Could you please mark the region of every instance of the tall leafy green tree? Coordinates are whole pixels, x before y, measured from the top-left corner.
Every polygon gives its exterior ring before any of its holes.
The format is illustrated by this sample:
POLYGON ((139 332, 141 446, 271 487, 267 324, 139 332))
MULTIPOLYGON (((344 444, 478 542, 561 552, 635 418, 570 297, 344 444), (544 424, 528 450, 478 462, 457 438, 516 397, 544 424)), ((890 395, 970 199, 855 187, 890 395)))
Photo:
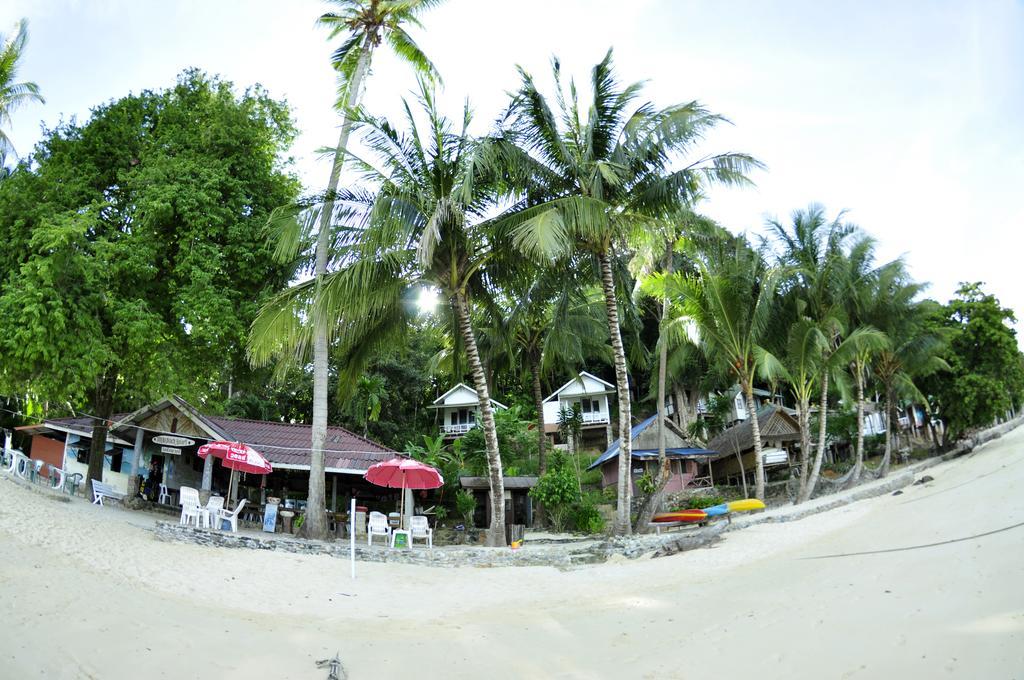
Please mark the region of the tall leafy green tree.
POLYGON ((951 368, 938 379, 928 381, 929 389, 935 394, 950 434, 956 438, 969 429, 986 426, 1012 409, 1019 408, 1024 394, 1024 376, 1015 331, 1011 326, 1016 320, 1012 310, 1003 307, 995 296, 984 291, 982 283, 963 283, 957 290, 956 297, 940 310, 941 326, 936 330, 948 335, 948 349, 942 353, 951 368))
MULTIPOLYGON (((318 225, 315 243, 313 272, 319 295, 331 259, 332 221, 335 217, 335 205, 342 168, 345 162, 349 137, 375 51, 384 44, 423 77, 436 77, 436 69, 405 29, 409 26, 420 26, 418 16, 428 8, 440 4, 440 0, 329 0, 335 9, 320 16, 319 23, 330 30, 329 39, 342 38, 342 42, 332 54, 332 63, 338 75, 338 96, 336 104, 342 115, 339 137, 323 202, 315 206, 311 220, 318 225)), ((311 462, 308 503, 304 531, 313 538, 326 538, 324 450, 328 419, 329 343, 331 320, 314 316, 310 319, 315 331, 312 341, 313 385, 313 402, 311 432, 311 462)))
POLYGON ((512 101, 503 140, 509 144, 498 146, 523 180, 518 203, 501 223, 513 233, 517 247, 553 262, 564 262, 569 255, 593 257, 598 264, 614 361, 621 441, 616 532, 630 533, 631 486, 630 482, 632 413, 626 355, 620 327, 620 301, 614 274, 615 253, 623 250, 630 232, 682 205, 693 192, 696 179, 736 184, 757 163, 747 155, 731 154, 708 156, 687 162, 680 161, 721 118, 694 102, 662 108, 638 101, 642 84, 620 85, 614 76, 611 50, 593 69, 591 79, 591 105, 582 113, 574 83, 563 89, 559 62, 554 62, 555 107, 538 88, 532 76, 520 68, 521 84, 512 101))
POLYGON ((273 207, 294 200, 299 185, 280 160, 295 134, 287 107, 257 88, 236 96, 231 84, 189 70, 169 90, 142 93, 97 107, 85 124, 66 123, 47 133, 34 154, 34 163, 0 185, 0 236, 7 245, 0 256, 0 270, 5 277, 0 288, 0 383, 7 393, 31 393, 55 403, 69 402, 100 417, 94 424, 88 478, 100 479, 107 423, 116 405, 130 407, 172 391, 217 404, 231 377, 247 369, 239 354, 265 288, 284 285, 294 270, 274 263, 261 231, 273 207))
POLYGON ((22 105, 33 101, 43 103, 45 102, 36 83, 29 81, 17 82, 18 71, 28 39, 28 27, 27 20, 23 19, 17 24, 14 34, 0 35, 0 167, 7 154, 14 150, 6 131, 11 122, 11 114, 22 105))

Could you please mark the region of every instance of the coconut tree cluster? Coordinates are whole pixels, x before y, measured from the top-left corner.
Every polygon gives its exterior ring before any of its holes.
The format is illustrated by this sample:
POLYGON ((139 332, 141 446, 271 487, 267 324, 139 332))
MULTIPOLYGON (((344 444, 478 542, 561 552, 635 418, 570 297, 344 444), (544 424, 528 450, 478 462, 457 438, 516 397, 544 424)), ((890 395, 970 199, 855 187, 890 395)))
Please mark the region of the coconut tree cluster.
MULTIPOLYGON (((320 18, 339 45, 332 57, 338 73, 341 131, 326 192, 280 210, 268 224, 281 262, 306 262, 310 275, 266 304, 249 338, 250 357, 257 364, 313 366, 313 458, 307 531, 322 535, 323 439, 326 426, 329 355, 335 366, 338 394, 366 429, 388 394, 365 374, 368 363, 427 324, 440 334, 450 375, 468 381, 477 393, 492 503, 489 541, 504 544, 503 463, 492 404, 494 380, 519 388, 535 414, 538 469, 543 475, 548 461, 541 387, 563 368, 597 358, 607 362, 617 395, 617 433, 627 433, 636 422, 635 403, 658 417, 659 472, 638 513, 633 501, 631 437, 620 437, 615 530, 622 535, 644 525, 661 504, 669 474, 663 431, 670 395, 677 423, 701 441, 713 434, 696 404, 735 385, 751 417, 754 445, 754 496, 764 498, 766 480, 754 393, 758 386, 789 394, 801 432, 793 500, 804 502, 817 490, 828 442, 829 413, 842 404, 855 406, 858 433, 849 484, 865 475, 864 414, 867 395, 877 395, 889 420, 905 400, 929 403, 917 384, 945 368, 945 337, 901 261, 877 263, 874 241, 841 215, 830 218, 820 205, 795 212, 789 222, 770 220, 758 241, 729 233, 701 214, 701 202, 714 185, 744 187, 763 166, 751 155, 706 148, 707 133, 730 121, 693 99, 661 106, 644 98, 643 85, 619 81, 611 51, 592 69, 585 89, 564 78, 557 58, 544 79, 520 67, 518 84, 496 124, 476 124, 468 103, 458 118, 448 118, 437 101, 441 78, 407 31, 436 1, 336 0, 337 10, 320 18), (402 120, 386 120, 359 106, 376 49, 386 46, 408 63, 420 78, 417 95, 404 103, 402 120), (416 303, 423 290, 435 291, 442 304, 426 322, 416 303), (641 371, 649 400, 636 386, 641 371), (339 184, 345 166, 352 178, 339 184)), ((875 474, 887 473, 893 448, 887 432, 886 454, 875 474)))

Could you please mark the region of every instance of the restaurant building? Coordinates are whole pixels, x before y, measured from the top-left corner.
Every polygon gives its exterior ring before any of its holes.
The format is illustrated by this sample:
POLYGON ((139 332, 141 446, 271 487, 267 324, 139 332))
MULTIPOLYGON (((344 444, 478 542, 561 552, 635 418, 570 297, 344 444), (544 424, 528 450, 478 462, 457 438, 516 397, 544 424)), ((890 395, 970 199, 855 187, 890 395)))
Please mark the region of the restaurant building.
MULTIPOLYGON (((155 463, 162 474, 163 482, 173 494, 183 486, 222 492, 227 489, 229 471, 209 458, 204 461, 197 455, 198 447, 215 440, 242 442, 257 450, 271 462, 274 472, 266 476, 243 476, 240 485, 240 497, 246 497, 254 504, 271 495, 287 499, 306 499, 310 458, 311 426, 306 424, 239 419, 203 414, 179 396, 171 396, 131 413, 114 415, 110 425, 101 480, 121 493, 135 494, 155 463)), ((372 464, 395 457, 396 451, 337 426, 329 426, 325 446, 325 470, 327 474, 327 499, 330 507, 337 507, 353 494, 358 498, 378 496, 383 490, 366 482, 362 477, 372 464)), ((66 470, 69 474, 80 473, 86 477, 94 420, 90 417, 48 419, 40 424, 17 428, 32 437, 30 456, 66 470)))

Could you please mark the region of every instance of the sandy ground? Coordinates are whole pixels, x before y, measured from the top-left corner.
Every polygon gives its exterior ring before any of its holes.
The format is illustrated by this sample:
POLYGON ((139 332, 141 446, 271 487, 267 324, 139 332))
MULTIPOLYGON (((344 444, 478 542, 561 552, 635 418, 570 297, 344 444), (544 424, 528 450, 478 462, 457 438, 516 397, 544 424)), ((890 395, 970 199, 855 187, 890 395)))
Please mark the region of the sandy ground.
POLYGON ((0 479, 0 678, 326 678, 313 661, 339 653, 349 678, 728 678, 743 674, 758 678, 1024 678, 1024 427, 968 456, 927 470, 934 482, 790 523, 761 525, 730 533, 715 547, 656 560, 618 561, 564 573, 550 568, 452 569, 361 563, 352 582, 347 562, 333 558, 218 549, 157 542, 134 513, 77 502, 63 504, 0 479))

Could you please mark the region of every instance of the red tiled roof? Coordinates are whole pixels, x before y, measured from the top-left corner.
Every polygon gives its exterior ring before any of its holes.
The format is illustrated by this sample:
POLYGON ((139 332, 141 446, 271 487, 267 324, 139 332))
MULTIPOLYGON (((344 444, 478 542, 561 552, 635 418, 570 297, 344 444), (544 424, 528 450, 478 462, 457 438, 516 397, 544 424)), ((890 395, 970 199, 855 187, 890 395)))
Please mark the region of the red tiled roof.
MULTIPOLYGON (((273 464, 310 466, 311 425, 207 416, 202 416, 213 428, 224 433, 227 439, 248 444, 264 455, 273 464)), ((374 463, 393 458, 397 452, 337 426, 329 426, 325 448, 325 467, 332 468, 366 470, 374 463)))
MULTIPOLYGON (((229 441, 237 441, 250 445, 261 453, 273 464, 304 466, 310 466, 311 425, 242 419, 203 415, 182 400, 182 405, 190 408, 193 416, 205 423, 207 427, 229 441)), ((329 426, 325 446, 325 467, 331 468, 366 471, 374 463, 393 458, 397 453, 390 449, 338 426, 329 426)), ((44 428, 48 423, 85 433, 91 430, 93 417, 69 418, 50 419, 38 426, 30 426, 20 429, 44 428)), ((121 422, 134 414, 126 413, 112 416, 113 423, 121 422)), ((130 423, 125 423, 125 430, 132 427, 130 423)))

